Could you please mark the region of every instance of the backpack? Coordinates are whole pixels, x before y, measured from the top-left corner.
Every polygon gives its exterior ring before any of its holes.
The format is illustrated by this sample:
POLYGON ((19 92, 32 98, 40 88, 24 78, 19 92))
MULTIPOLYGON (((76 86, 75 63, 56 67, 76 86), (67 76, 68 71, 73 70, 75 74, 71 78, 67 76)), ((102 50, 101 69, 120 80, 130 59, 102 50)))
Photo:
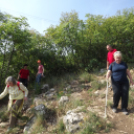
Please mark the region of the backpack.
MULTIPOLYGON (((20 83, 21 82, 17 81, 17 85, 20 91, 21 90, 24 94, 24 90, 23 92, 20 87, 20 83)), ((11 86, 7 85, 8 88, 11 86)))

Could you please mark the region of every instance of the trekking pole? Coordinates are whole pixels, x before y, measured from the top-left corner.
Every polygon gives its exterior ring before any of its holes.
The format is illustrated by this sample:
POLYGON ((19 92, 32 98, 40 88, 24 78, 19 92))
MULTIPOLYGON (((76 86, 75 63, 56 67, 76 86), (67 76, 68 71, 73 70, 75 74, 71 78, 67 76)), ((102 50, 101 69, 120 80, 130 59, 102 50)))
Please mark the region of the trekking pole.
POLYGON ((105 108, 105 114, 104 118, 108 117, 107 116, 107 102, 108 90, 108 78, 107 80, 107 84, 106 91, 106 95, 105 108))

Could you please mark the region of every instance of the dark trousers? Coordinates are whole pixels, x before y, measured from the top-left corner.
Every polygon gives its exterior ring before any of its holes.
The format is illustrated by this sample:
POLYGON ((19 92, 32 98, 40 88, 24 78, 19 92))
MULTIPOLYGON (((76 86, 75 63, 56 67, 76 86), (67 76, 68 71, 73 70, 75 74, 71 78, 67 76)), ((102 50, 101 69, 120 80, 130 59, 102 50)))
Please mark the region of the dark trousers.
POLYGON ((114 81, 112 78, 112 86, 114 94, 113 97, 113 101, 114 105, 113 103, 113 108, 117 108, 118 106, 118 104, 121 97, 122 99, 122 103, 121 108, 124 109, 125 108, 126 110, 128 106, 128 102, 129 90, 129 81, 127 80, 124 82, 120 82, 114 81))
POLYGON ((28 80, 27 79, 19 78, 19 81, 22 82, 25 87, 28 87, 28 80))
POLYGON ((17 117, 19 113, 18 114, 18 110, 20 106, 23 102, 23 99, 19 100, 18 99, 15 103, 15 105, 14 103, 10 111, 10 116, 9 123, 9 127, 13 128, 14 127, 18 124, 16 124, 17 122, 17 117))

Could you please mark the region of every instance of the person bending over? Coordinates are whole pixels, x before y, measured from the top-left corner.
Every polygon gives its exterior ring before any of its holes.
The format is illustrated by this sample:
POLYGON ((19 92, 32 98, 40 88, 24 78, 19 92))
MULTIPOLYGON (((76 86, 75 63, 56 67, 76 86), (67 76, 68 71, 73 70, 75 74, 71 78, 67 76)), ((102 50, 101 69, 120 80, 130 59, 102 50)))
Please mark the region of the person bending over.
POLYGON ((9 100, 7 113, 10 113, 9 123, 9 127, 7 131, 7 133, 11 131, 17 124, 16 125, 17 121, 17 117, 19 113, 19 111, 20 113, 23 107, 24 101, 25 100, 27 100, 28 91, 26 87, 21 83, 16 81, 15 78, 11 77, 13 76, 8 76, 10 77, 7 77, 6 81, 5 79, 6 86, 4 90, 0 95, 0 99, 4 98, 8 93, 9 95, 9 100))

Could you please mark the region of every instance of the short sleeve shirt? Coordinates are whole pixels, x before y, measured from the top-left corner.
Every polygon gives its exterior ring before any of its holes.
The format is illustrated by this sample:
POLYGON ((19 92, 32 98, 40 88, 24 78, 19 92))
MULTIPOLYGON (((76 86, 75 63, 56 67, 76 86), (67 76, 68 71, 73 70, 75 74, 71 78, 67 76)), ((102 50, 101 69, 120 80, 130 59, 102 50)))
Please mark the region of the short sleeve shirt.
POLYGON ((19 73, 20 74, 20 78, 27 79, 28 79, 29 74, 29 70, 23 69, 21 69, 19 73))
POLYGON ((127 78, 127 74, 126 71, 128 68, 127 64, 124 62, 120 62, 122 63, 118 64, 115 62, 114 62, 109 66, 109 70, 113 71, 112 72, 112 79, 115 81, 124 82, 128 80, 127 78))
POLYGON ((42 74, 43 72, 43 65, 39 65, 38 68, 38 74, 42 74))
POLYGON ((108 52, 107 56, 107 60, 110 64, 114 62, 115 61, 114 58, 114 52, 118 51, 115 49, 111 50, 113 51, 108 52))

